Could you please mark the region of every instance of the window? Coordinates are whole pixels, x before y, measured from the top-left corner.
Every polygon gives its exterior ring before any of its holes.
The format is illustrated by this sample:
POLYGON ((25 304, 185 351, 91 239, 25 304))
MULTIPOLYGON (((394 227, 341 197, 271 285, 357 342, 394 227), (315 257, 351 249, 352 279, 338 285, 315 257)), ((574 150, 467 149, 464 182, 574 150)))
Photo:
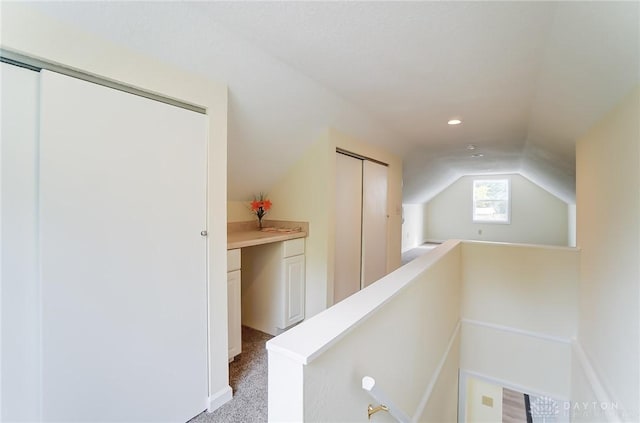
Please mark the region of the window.
POLYGON ((509 179, 483 179, 473 181, 473 222, 503 223, 510 223, 510 200, 509 179))

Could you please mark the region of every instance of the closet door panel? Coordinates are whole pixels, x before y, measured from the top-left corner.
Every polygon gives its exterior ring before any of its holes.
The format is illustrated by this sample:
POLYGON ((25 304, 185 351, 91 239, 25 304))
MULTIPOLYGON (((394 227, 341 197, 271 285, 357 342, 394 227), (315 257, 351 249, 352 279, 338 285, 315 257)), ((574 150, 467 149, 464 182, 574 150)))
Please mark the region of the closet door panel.
POLYGON ((362 234, 361 230, 362 196, 362 160, 357 159, 340 153, 336 153, 336 208, 335 261, 334 288, 334 304, 358 291, 361 285, 361 248, 362 234))
POLYGON ((363 165, 363 196, 362 219, 362 288, 367 286, 386 275, 387 249, 387 167, 370 161, 364 160, 363 165))
POLYGON ((0 372, 1 376, 0 421, 40 421, 39 397, 40 393, 39 342, 39 296, 37 254, 37 168, 39 76, 36 72, 1 62, 2 71, 1 90, 0 183, 0 232, 1 236, 0 281, 0 318, 2 334, 0 372))
POLYGON ((206 241, 199 232, 206 228, 206 153, 207 123, 204 115, 43 70, 41 97, 40 205, 43 344, 43 411, 45 421, 186 421, 207 407, 207 344, 206 241))

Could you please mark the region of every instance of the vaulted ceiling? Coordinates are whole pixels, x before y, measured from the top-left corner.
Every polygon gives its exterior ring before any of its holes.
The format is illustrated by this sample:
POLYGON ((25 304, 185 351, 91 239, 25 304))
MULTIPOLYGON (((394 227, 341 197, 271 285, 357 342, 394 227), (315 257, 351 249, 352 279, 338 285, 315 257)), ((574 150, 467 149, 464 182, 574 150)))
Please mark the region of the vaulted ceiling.
POLYGON ((519 172, 570 204, 575 201, 575 141, 640 81, 640 2, 515 2, 133 2, 52 2, 33 4, 41 11, 121 44, 229 85, 229 199, 243 200, 260 191, 267 191, 325 128, 330 126, 384 147, 404 158, 404 202, 425 202, 463 174, 519 172), (463 123, 454 127, 446 124, 450 118, 460 118, 463 123))

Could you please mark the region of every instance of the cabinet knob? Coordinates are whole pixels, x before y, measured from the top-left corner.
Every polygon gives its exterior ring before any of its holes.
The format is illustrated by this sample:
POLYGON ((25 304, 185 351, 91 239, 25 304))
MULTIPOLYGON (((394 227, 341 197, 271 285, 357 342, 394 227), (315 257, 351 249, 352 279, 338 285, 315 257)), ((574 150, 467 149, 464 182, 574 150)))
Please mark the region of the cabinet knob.
POLYGON ((200 235, 204 237, 205 237, 209 234, 208 233, 206 230, 202 230, 204 231, 201 231, 200 235))

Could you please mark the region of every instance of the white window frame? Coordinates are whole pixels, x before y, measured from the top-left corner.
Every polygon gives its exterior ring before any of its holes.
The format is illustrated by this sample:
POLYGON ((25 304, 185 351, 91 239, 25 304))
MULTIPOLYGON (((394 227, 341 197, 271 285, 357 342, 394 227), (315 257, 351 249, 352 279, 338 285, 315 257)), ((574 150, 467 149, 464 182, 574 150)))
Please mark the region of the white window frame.
MULTIPOLYGON (((472 219, 473 223, 494 224, 511 224, 511 183, 510 178, 482 178, 480 179, 473 179, 472 186, 472 219), (499 182, 497 181, 506 183, 506 190, 507 194, 506 205, 506 220, 499 220, 483 219, 482 217, 478 217, 476 213, 476 197, 475 199, 476 184, 490 182, 499 182)), ((503 200, 494 200, 498 202, 503 200)))

